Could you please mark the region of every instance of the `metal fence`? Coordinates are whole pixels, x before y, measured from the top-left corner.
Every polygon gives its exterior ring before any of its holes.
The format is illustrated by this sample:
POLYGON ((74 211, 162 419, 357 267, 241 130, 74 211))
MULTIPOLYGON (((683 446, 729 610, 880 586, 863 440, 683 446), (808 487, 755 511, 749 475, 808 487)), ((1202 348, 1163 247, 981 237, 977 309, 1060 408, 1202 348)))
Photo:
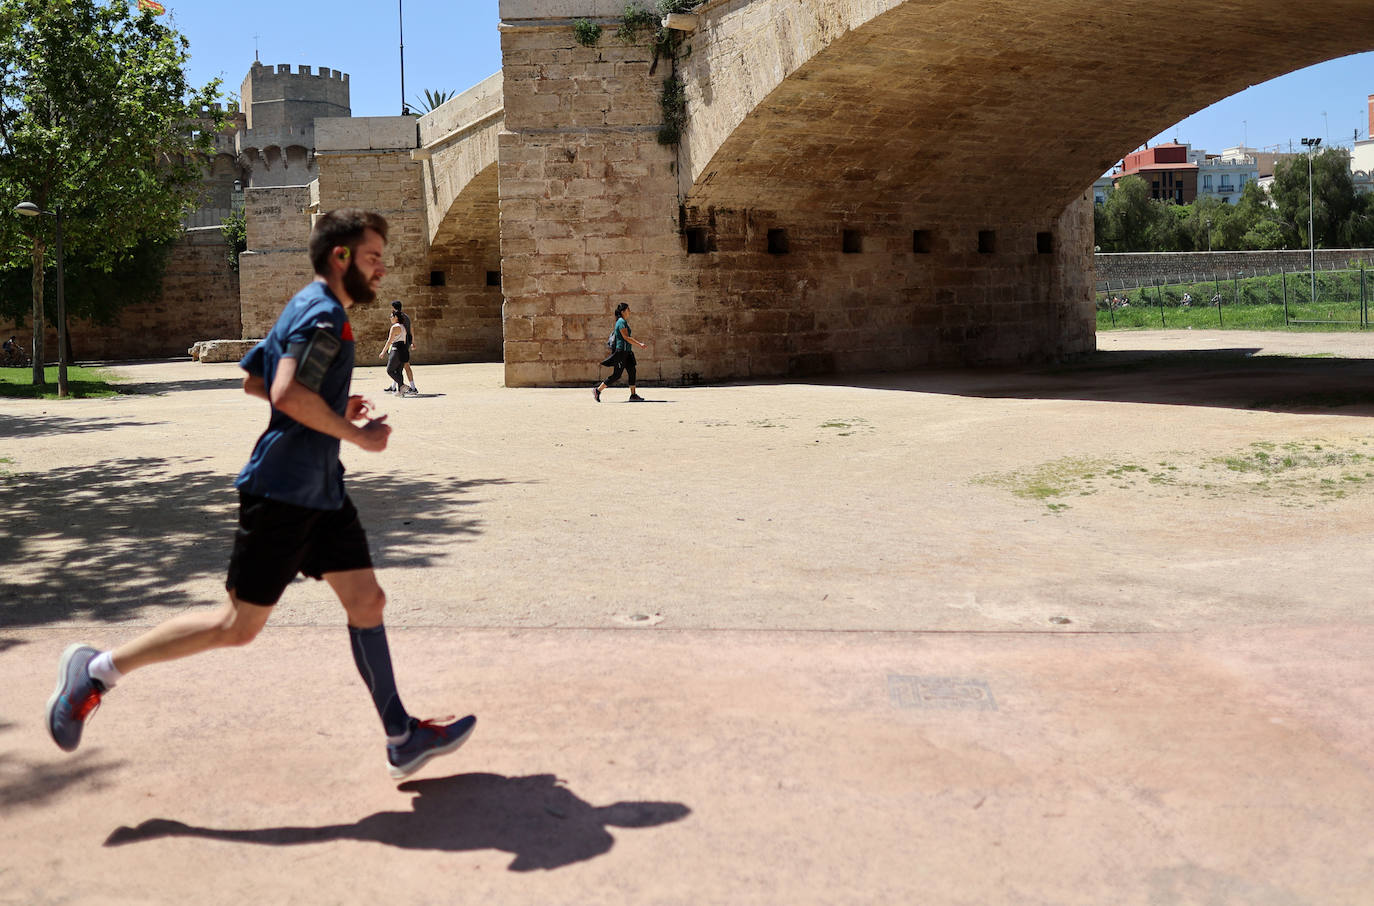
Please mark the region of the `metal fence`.
POLYGON ((1096 292, 1098 312, 1107 312, 1111 326, 1151 326, 1156 316, 1160 327, 1168 327, 1171 320, 1178 326, 1195 326, 1210 319, 1199 312, 1214 309, 1217 327, 1226 327, 1226 308, 1233 309, 1234 326, 1322 325, 1368 329, 1370 297, 1374 292, 1374 276, 1362 262, 1358 267, 1333 267, 1315 270, 1291 270, 1281 267, 1206 273, 1191 272, 1145 282, 1128 280, 1098 281, 1096 292), (1147 325, 1140 309, 1151 311, 1147 325))

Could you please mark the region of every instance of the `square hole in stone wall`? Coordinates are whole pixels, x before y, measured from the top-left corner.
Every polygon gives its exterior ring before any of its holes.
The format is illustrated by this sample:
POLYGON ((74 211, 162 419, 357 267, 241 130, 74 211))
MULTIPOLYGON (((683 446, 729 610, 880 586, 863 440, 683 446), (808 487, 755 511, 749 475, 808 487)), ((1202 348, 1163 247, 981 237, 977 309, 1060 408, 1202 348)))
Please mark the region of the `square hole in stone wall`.
POLYGON ((862 252, 863 240, 862 234, 859 230, 851 229, 846 229, 842 231, 842 251, 846 254, 856 254, 862 252))
POLYGON ((446 285, 446 279, 444 271, 431 271, 429 278, 429 286, 442 286, 446 285))
POLYGON ((933 234, 931 230, 913 230, 913 252, 919 254, 930 254, 933 250, 933 234))
POLYGON ((1052 254, 1054 251, 1054 238, 1052 232, 1037 232, 1036 239, 1037 252, 1040 254, 1052 254))
POLYGON ((705 254, 708 250, 708 238, 706 229, 699 227, 685 229, 687 252, 690 254, 705 254))
POLYGON ((489 287, 501 287, 501 270, 488 270, 486 273, 486 285, 489 287))
POLYGON ((769 254, 785 254, 789 253, 789 248, 788 235, 785 229, 777 228, 767 230, 767 249, 769 254))
POLYGON ((984 254, 993 254, 996 250, 996 235, 995 231, 987 230, 978 231, 978 252, 984 254))

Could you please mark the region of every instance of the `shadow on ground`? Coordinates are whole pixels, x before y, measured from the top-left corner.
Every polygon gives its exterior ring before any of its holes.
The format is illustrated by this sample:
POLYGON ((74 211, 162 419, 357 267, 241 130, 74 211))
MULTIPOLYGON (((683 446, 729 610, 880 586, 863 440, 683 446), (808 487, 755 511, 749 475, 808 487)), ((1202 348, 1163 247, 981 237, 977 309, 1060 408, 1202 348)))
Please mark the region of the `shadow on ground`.
MULTIPOLYGON (((118 622, 144 606, 204 603, 178 587, 189 579, 224 576, 237 522, 237 497, 232 476, 219 469, 195 468, 197 461, 146 457, 105 460, 91 465, 25 473, 0 473, 0 562, 6 565, 0 589, 0 629, 43 625, 76 619, 118 622)), ((348 478, 349 493, 358 507, 374 551, 394 544, 406 552, 406 565, 428 566, 458 542, 482 532, 482 522, 473 509, 484 500, 475 494, 482 486, 508 484, 505 479, 462 480, 435 476, 407 478, 406 495, 397 495, 392 477, 382 474, 348 478), (426 500, 425 508, 414 508, 413 499, 426 500)))
POLYGON ((108 418, 49 416, 40 415, 20 417, 0 415, 0 438, 19 439, 55 435, 65 435, 131 428, 151 427, 159 422, 121 420, 108 418))
MULTIPOLYGON (((10 814, 20 807, 42 808, 73 786, 101 788, 106 784, 105 775, 124 764, 119 761, 101 761, 91 753, 82 753, 62 760, 29 761, 10 752, 0 752, 0 811, 10 814)), ((0 729, 7 730, 14 728, 15 724, 4 724, 0 729)))
POLYGON ((685 804, 669 802, 620 802, 599 808, 577 797, 552 774, 515 777, 478 773, 406 782, 399 789, 417 794, 410 812, 379 812, 351 824, 308 827, 279 827, 235 830, 196 827, 165 819, 151 819, 135 827, 120 827, 110 834, 105 846, 116 846, 169 837, 188 837, 276 846, 288 846, 344 840, 375 842, 407 849, 458 852, 491 849, 512 853, 511 872, 558 868, 606 854, 615 843, 606 827, 647 828, 678 821, 691 813, 685 804))
POLYGON ((1218 350, 1098 352, 1072 363, 1049 367, 879 374, 820 382, 826 384, 998 399, 1047 399, 1185 405, 1301 413, 1367 416, 1374 412, 1374 360, 1261 355, 1258 348, 1235 348, 1218 350))
POLYGON ((176 392, 204 390, 240 390, 242 386, 242 377, 225 377, 169 381, 163 380, 145 382, 135 381, 121 381, 114 385, 121 394, 165 395, 176 392))

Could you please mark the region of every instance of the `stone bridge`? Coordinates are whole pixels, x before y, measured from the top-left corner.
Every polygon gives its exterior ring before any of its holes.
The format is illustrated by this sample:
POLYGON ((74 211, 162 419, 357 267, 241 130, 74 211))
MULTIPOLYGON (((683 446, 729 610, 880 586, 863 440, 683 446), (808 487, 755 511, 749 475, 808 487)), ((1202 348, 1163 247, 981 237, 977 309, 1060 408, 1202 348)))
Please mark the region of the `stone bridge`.
POLYGON ((635 332, 653 345, 639 360, 643 377, 678 382, 1019 362, 1093 350, 1091 183, 1126 153, 1171 124, 1250 85, 1332 58, 1374 48, 1367 0, 1299 4, 1286 0, 1117 0, 709 0, 684 19, 676 53, 655 56, 648 29, 627 44, 617 38, 625 0, 501 0, 503 72, 422 119, 419 148, 432 257, 480 256, 501 270, 506 380, 513 387, 594 380, 615 303, 629 302, 635 332), (665 79, 676 77, 685 97, 685 127, 676 146, 658 144, 665 79), (604 27, 594 46, 579 44, 572 26, 582 18, 604 27))

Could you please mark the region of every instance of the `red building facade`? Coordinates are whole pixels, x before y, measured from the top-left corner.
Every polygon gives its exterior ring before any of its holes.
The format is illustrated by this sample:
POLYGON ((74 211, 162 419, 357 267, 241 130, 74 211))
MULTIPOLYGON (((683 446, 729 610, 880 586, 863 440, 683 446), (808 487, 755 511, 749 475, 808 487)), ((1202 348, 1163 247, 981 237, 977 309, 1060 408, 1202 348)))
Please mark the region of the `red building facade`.
POLYGON ((1114 174, 1114 185, 1124 176, 1135 174, 1143 177, 1150 186, 1152 198, 1163 201, 1173 201, 1179 204, 1189 204, 1196 200, 1198 185, 1198 169, 1195 161, 1190 160, 1189 147, 1182 144, 1168 143, 1137 151, 1124 157, 1122 170, 1114 174))

